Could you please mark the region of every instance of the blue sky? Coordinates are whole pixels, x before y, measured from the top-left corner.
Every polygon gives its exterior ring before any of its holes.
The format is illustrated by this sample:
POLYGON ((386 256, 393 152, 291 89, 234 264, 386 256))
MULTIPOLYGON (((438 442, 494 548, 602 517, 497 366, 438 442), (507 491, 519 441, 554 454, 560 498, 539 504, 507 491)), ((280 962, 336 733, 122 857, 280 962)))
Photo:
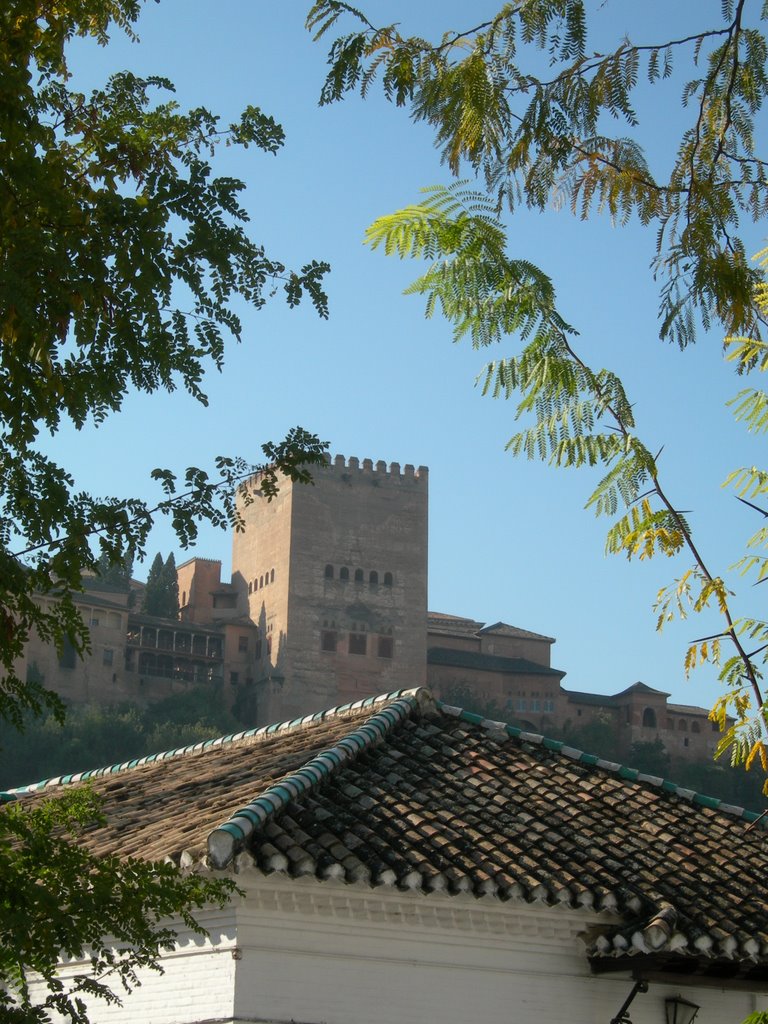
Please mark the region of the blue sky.
MULTIPOLYGON (((72 46, 72 65, 80 85, 98 84, 109 72, 125 68, 170 77, 183 107, 202 104, 229 121, 249 102, 259 105, 283 124, 288 140, 278 157, 226 149, 216 161, 216 171, 244 179, 252 236, 290 266, 315 258, 330 261, 331 319, 321 322, 308 305, 291 312, 278 298, 258 313, 244 310, 244 341, 228 349, 224 371, 207 377, 208 408, 183 395, 129 396, 121 413, 97 428, 60 431, 48 450, 74 471, 78 485, 102 494, 153 496, 152 467, 211 466, 217 454, 239 454, 256 461, 262 444, 299 423, 329 441, 333 453, 430 467, 430 609, 494 621, 501 620, 555 637, 552 663, 566 672, 565 687, 613 693, 639 679, 684 703, 711 704, 718 688, 709 669, 686 682, 682 666, 687 641, 716 630, 714 620, 688 621, 657 636, 651 608, 658 588, 681 574, 688 562, 634 564, 602 554, 607 525, 582 508, 597 477, 513 459, 503 448, 515 428, 512 405, 482 397, 473 382, 493 353, 452 344, 450 327, 438 317, 425 321, 422 300, 401 296, 418 269, 363 248, 364 229, 375 217, 417 200, 419 187, 449 181, 426 130, 374 93, 365 103, 355 97, 330 108, 317 107, 326 54, 303 29, 305 5, 297 0, 164 0, 146 5, 136 45, 117 37, 106 51, 82 42, 72 46)), ((731 467, 760 461, 760 453, 731 422, 723 402, 740 387, 722 361, 720 336, 715 332, 684 353, 658 342, 656 289, 648 271, 655 235, 634 225, 619 230, 598 217, 586 224, 553 209, 542 215, 518 213, 510 223, 510 251, 538 263, 555 280, 561 311, 581 331, 580 350, 588 361, 619 371, 635 403, 640 435, 654 448, 665 446, 661 469, 675 504, 689 510, 705 556, 719 572, 741 555, 744 538, 759 524, 721 485, 731 467)), ((637 41, 654 42, 718 21, 720 0, 670 4, 588 0, 608 40, 629 32, 637 41)), ((426 34, 475 24, 496 9, 492 3, 397 3, 362 4, 374 20, 401 19, 405 31, 426 34)), ((657 166, 663 166, 679 128, 679 81, 640 96, 641 132, 657 166)), ((221 558, 229 569, 230 536, 206 528, 195 552, 182 553, 168 528, 159 526, 149 550, 221 558)), ((740 582, 737 610, 758 614, 750 587, 740 582)), ((751 229, 750 248, 763 245, 759 230, 751 229)))

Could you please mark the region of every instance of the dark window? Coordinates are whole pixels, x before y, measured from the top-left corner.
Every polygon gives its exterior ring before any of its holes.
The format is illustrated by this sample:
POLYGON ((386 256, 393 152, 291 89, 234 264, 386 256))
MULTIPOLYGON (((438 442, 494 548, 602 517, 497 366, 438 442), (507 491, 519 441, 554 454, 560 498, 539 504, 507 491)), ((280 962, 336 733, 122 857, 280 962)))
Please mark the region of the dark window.
POLYGON ((357 569, 354 576, 355 582, 363 582, 364 574, 362 569, 357 569))
POLYGON ((681 719, 678 723, 678 731, 684 732, 687 731, 687 723, 685 720, 681 719))
POLYGON ((264 584, 264 580, 263 576, 260 576, 259 581, 259 589, 262 589, 264 584))
POLYGON ((65 637, 64 639, 59 657, 59 667, 73 670, 76 666, 76 651, 69 639, 65 637))
POLYGON ((393 637, 389 636, 378 636, 378 657, 390 659, 393 657, 393 637))
POLYGON ((700 731, 700 726, 699 722, 695 721, 693 721, 691 725, 691 731, 694 733, 699 733, 700 731))
POLYGON ((689 746, 689 739, 686 735, 686 737, 684 737, 684 746, 687 747, 689 746))
POLYGON ((103 649, 103 665, 108 666, 113 666, 113 661, 114 653, 112 649, 103 649))
POLYGON ((327 564, 325 567, 324 575, 326 579, 333 579, 334 575, 334 569, 331 564, 327 564))
POLYGON ((583 710, 579 709, 577 711, 577 716, 582 716, 582 711, 583 710))
POLYGON ((642 726, 649 728, 656 728, 657 726, 655 711, 651 708, 646 708, 643 713, 642 726))
POLYGON ((249 594, 252 594, 253 590, 253 586, 252 582, 249 582, 248 586, 248 590, 249 594))
POLYGON ((246 652, 248 649, 248 637, 244 635, 240 635, 238 639, 238 652, 246 652))
POLYGON ((272 637, 268 635, 267 640, 267 655, 271 657, 272 647, 272 637))
POLYGON ((345 581, 349 581, 349 571, 347 567, 342 567, 339 572, 339 576, 340 580, 345 581))
POLYGON ((369 581, 371 585, 378 585, 378 573, 375 571, 371 571, 370 574, 369 581))
POLYGON ((273 567, 270 572, 270 582, 274 583, 275 575, 275 571, 273 567))
POLYGON ((391 572, 385 572, 383 581, 385 586, 393 586, 393 577, 391 572))
POLYGON ((264 586, 268 586, 270 581, 269 574, 270 573, 265 573, 264 582, 264 586))
POLYGON ((233 685, 237 685, 239 681, 239 673, 236 671, 230 671, 230 683, 233 685))
POLYGON ((349 653, 357 655, 365 655, 367 648, 367 636, 363 633, 349 633, 349 653))
POLYGON ((258 638, 255 643, 255 650, 254 654, 256 659, 260 659, 262 655, 262 639, 258 638))
POLYGON ((337 632, 334 630, 323 630, 321 634, 321 650, 328 652, 336 652, 337 648, 337 632))

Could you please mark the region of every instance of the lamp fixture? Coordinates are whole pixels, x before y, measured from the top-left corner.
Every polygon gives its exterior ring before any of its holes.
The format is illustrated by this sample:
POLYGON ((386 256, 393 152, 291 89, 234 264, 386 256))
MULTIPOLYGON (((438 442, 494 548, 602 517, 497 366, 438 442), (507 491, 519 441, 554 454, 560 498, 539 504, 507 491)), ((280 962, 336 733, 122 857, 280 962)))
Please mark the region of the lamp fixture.
POLYGON ((698 1005, 679 996, 665 998, 665 1006, 666 1020, 667 1024, 692 1024, 696 1017, 700 1008, 698 1005))

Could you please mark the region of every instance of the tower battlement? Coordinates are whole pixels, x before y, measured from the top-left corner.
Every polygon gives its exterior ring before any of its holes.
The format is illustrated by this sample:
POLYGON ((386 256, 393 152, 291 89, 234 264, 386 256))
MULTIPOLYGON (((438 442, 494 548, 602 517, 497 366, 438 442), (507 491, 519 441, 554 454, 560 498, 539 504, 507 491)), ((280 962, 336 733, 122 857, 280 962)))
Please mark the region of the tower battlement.
POLYGON ((358 474, 371 475, 380 479, 385 478, 396 482, 403 481, 426 481, 428 477, 428 468, 424 466, 416 467, 410 463, 402 467, 398 462, 393 462, 388 465, 383 459, 374 463, 372 459, 360 459, 354 456, 347 457, 338 454, 332 458, 328 456, 324 469, 325 473, 358 474))

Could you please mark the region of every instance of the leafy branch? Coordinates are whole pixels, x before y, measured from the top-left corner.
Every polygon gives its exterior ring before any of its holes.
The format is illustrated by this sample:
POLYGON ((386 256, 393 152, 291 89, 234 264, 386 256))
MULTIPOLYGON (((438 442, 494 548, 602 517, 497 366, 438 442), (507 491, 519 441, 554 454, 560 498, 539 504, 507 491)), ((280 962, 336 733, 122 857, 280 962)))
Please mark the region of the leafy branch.
MULTIPOLYGON (((436 145, 454 176, 467 166, 482 176, 499 207, 543 209, 551 201, 564 203, 583 219, 597 209, 623 225, 634 217, 658 228, 654 271, 660 280, 660 336, 683 347, 695 340, 698 328, 719 322, 725 334, 759 336, 767 322, 752 298, 759 280, 737 233, 741 217, 758 222, 768 210, 768 185, 756 147, 755 119, 768 96, 768 50, 764 34, 747 23, 748 0, 727 0, 722 6, 723 23, 658 43, 639 45, 624 39, 611 53, 590 50, 584 0, 533 0, 524 4, 505 4, 495 17, 469 30, 446 32, 437 43, 403 34, 397 25, 374 26, 359 10, 337 0, 318 0, 310 10, 306 26, 321 40, 346 18, 357 23, 356 29, 332 41, 321 103, 333 102, 358 89, 364 96, 379 77, 385 96, 433 127, 436 145), (639 138, 640 123, 632 100, 643 76, 654 87, 671 77, 676 53, 690 50, 694 74, 683 88, 682 103, 693 107, 693 124, 683 134, 670 174, 664 179, 653 173, 639 138), (603 126, 617 120, 628 126, 630 137, 607 135, 603 126), (547 56, 556 73, 548 77, 539 74, 538 50, 547 56)), ((768 14, 763 5, 755 16, 762 21, 768 14)))
MULTIPOLYGON (((747 765, 766 760, 764 706, 757 655, 768 656, 768 623, 734 617, 730 604, 732 595, 721 576, 711 570, 695 541, 685 513, 675 505, 660 477, 659 460, 637 434, 633 406, 620 379, 607 369, 595 371, 580 357, 574 340, 577 333, 557 309, 553 283, 538 267, 506 255, 506 234, 484 194, 460 184, 425 189, 423 201, 377 220, 367 231, 367 244, 403 258, 428 259, 429 267, 405 292, 427 296, 426 316, 438 310, 452 323, 455 341, 468 335, 475 347, 488 347, 515 335, 523 342, 519 354, 489 362, 482 380, 482 393, 517 400, 516 417, 532 417, 534 423, 512 436, 507 446, 512 453, 563 467, 603 466, 604 473, 586 506, 611 519, 605 551, 630 558, 675 557, 686 550, 694 563, 672 586, 661 591, 657 600, 657 629, 675 617, 713 607, 724 620, 721 632, 693 642, 685 657, 686 672, 705 661, 717 664, 727 691, 711 712, 724 734, 717 752, 730 748, 733 761, 747 765), (734 655, 725 658, 722 641, 730 644, 734 655)), ((731 340, 731 357, 745 371, 752 364, 768 370, 768 346, 754 338, 731 340)), ((737 414, 751 429, 768 430, 768 395, 752 391, 737 407, 737 414)), ((768 472, 740 470, 733 477, 742 496, 768 495, 768 472)), ((768 527, 751 539, 750 545, 768 546, 768 527)), ((762 308, 768 306, 768 291, 763 285, 755 299, 762 308)), ((759 559, 760 579, 768 577, 768 559, 759 559)))

